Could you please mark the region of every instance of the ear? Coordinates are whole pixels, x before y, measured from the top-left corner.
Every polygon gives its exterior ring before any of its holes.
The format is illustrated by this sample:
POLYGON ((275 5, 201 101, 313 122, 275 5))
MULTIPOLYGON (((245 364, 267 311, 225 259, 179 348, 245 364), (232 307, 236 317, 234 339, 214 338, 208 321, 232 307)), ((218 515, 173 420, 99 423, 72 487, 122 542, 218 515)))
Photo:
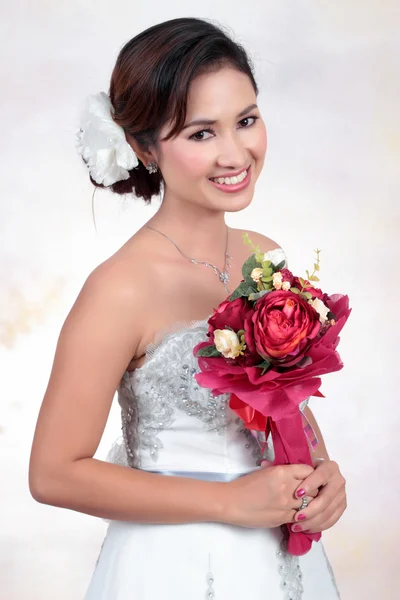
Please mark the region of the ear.
POLYGON ((126 139, 134 151, 140 161, 146 166, 151 162, 157 162, 157 159, 154 154, 150 151, 145 151, 138 143, 133 137, 133 136, 125 132, 126 139))

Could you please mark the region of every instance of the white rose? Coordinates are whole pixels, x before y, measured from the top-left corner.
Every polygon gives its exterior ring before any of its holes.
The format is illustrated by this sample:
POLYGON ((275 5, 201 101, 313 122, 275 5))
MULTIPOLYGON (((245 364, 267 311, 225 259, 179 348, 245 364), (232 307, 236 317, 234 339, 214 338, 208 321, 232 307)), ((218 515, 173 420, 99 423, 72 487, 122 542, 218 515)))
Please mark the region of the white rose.
POLYGON ((286 257, 285 253, 282 248, 276 248, 264 254, 264 261, 270 260, 272 264, 276 266, 283 261, 285 261, 285 265, 283 266, 286 266, 286 257))
POLYGON ((289 281, 283 281, 282 284, 282 289, 285 291, 291 290, 290 289, 291 286, 289 281))
POLYGON ((255 282, 259 282, 263 275, 263 269, 261 268, 254 268, 251 273, 251 277, 255 282))
POLYGON ((319 315, 321 324, 324 324, 327 320, 327 315, 329 312, 329 308, 327 308, 321 300, 317 298, 316 298, 312 301, 311 305, 318 313, 319 315))
POLYGON ((221 330, 218 329, 214 331, 214 342, 217 350, 222 353, 225 358, 236 358, 241 352, 242 347, 239 338, 235 332, 227 329, 221 330))
POLYGON ((282 274, 279 272, 272 274, 272 278, 273 286, 276 290, 280 290, 282 287, 282 274))

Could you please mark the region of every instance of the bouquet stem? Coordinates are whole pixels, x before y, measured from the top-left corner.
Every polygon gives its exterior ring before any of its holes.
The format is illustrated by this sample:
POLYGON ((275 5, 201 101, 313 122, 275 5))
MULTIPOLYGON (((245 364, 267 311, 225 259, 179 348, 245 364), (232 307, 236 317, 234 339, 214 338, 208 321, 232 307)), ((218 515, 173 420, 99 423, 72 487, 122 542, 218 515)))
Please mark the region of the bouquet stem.
MULTIPOLYGON (((297 464, 306 464, 312 466, 312 460, 307 440, 304 434, 301 411, 299 411, 285 418, 275 421, 270 417, 268 419, 266 432, 271 431, 274 446, 275 458, 274 465, 297 464)), ((319 541, 321 537, 321 533, 293 532, 291 528, 291 524, 287 524, 288 534, 287 546, 289 553, 296 556, 300 556, 307 553, 310 549, 313 541, 319 541)))

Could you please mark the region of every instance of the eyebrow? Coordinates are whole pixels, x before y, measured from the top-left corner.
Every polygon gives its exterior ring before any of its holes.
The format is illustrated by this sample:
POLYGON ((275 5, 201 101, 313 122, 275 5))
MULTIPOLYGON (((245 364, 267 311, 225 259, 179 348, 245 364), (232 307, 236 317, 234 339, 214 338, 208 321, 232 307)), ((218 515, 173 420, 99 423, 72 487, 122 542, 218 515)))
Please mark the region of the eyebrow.
MULTIPOLYGON (((218 120, 202 119, 192 120, 189 124, 184 125, 183 130, 196 125, 201 125, 208 126, 213 125, 218 122, 216 121, 218 120)), ((238 118, 242 117, 250 111, 258 108, 257 104, 253 104, 247 107, 238 114, 236 118, 238 118)))

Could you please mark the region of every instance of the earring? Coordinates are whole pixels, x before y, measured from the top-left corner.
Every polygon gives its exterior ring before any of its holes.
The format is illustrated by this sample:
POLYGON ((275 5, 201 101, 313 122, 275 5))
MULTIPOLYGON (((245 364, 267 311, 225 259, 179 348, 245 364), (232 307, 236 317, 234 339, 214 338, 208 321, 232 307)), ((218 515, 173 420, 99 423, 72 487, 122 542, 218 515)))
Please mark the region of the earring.
POLYGON ((150 174, 153 174, 157 172, 158 171, 158 167, 157 163, 153 162, 150 162, 146 167, 150 174))

